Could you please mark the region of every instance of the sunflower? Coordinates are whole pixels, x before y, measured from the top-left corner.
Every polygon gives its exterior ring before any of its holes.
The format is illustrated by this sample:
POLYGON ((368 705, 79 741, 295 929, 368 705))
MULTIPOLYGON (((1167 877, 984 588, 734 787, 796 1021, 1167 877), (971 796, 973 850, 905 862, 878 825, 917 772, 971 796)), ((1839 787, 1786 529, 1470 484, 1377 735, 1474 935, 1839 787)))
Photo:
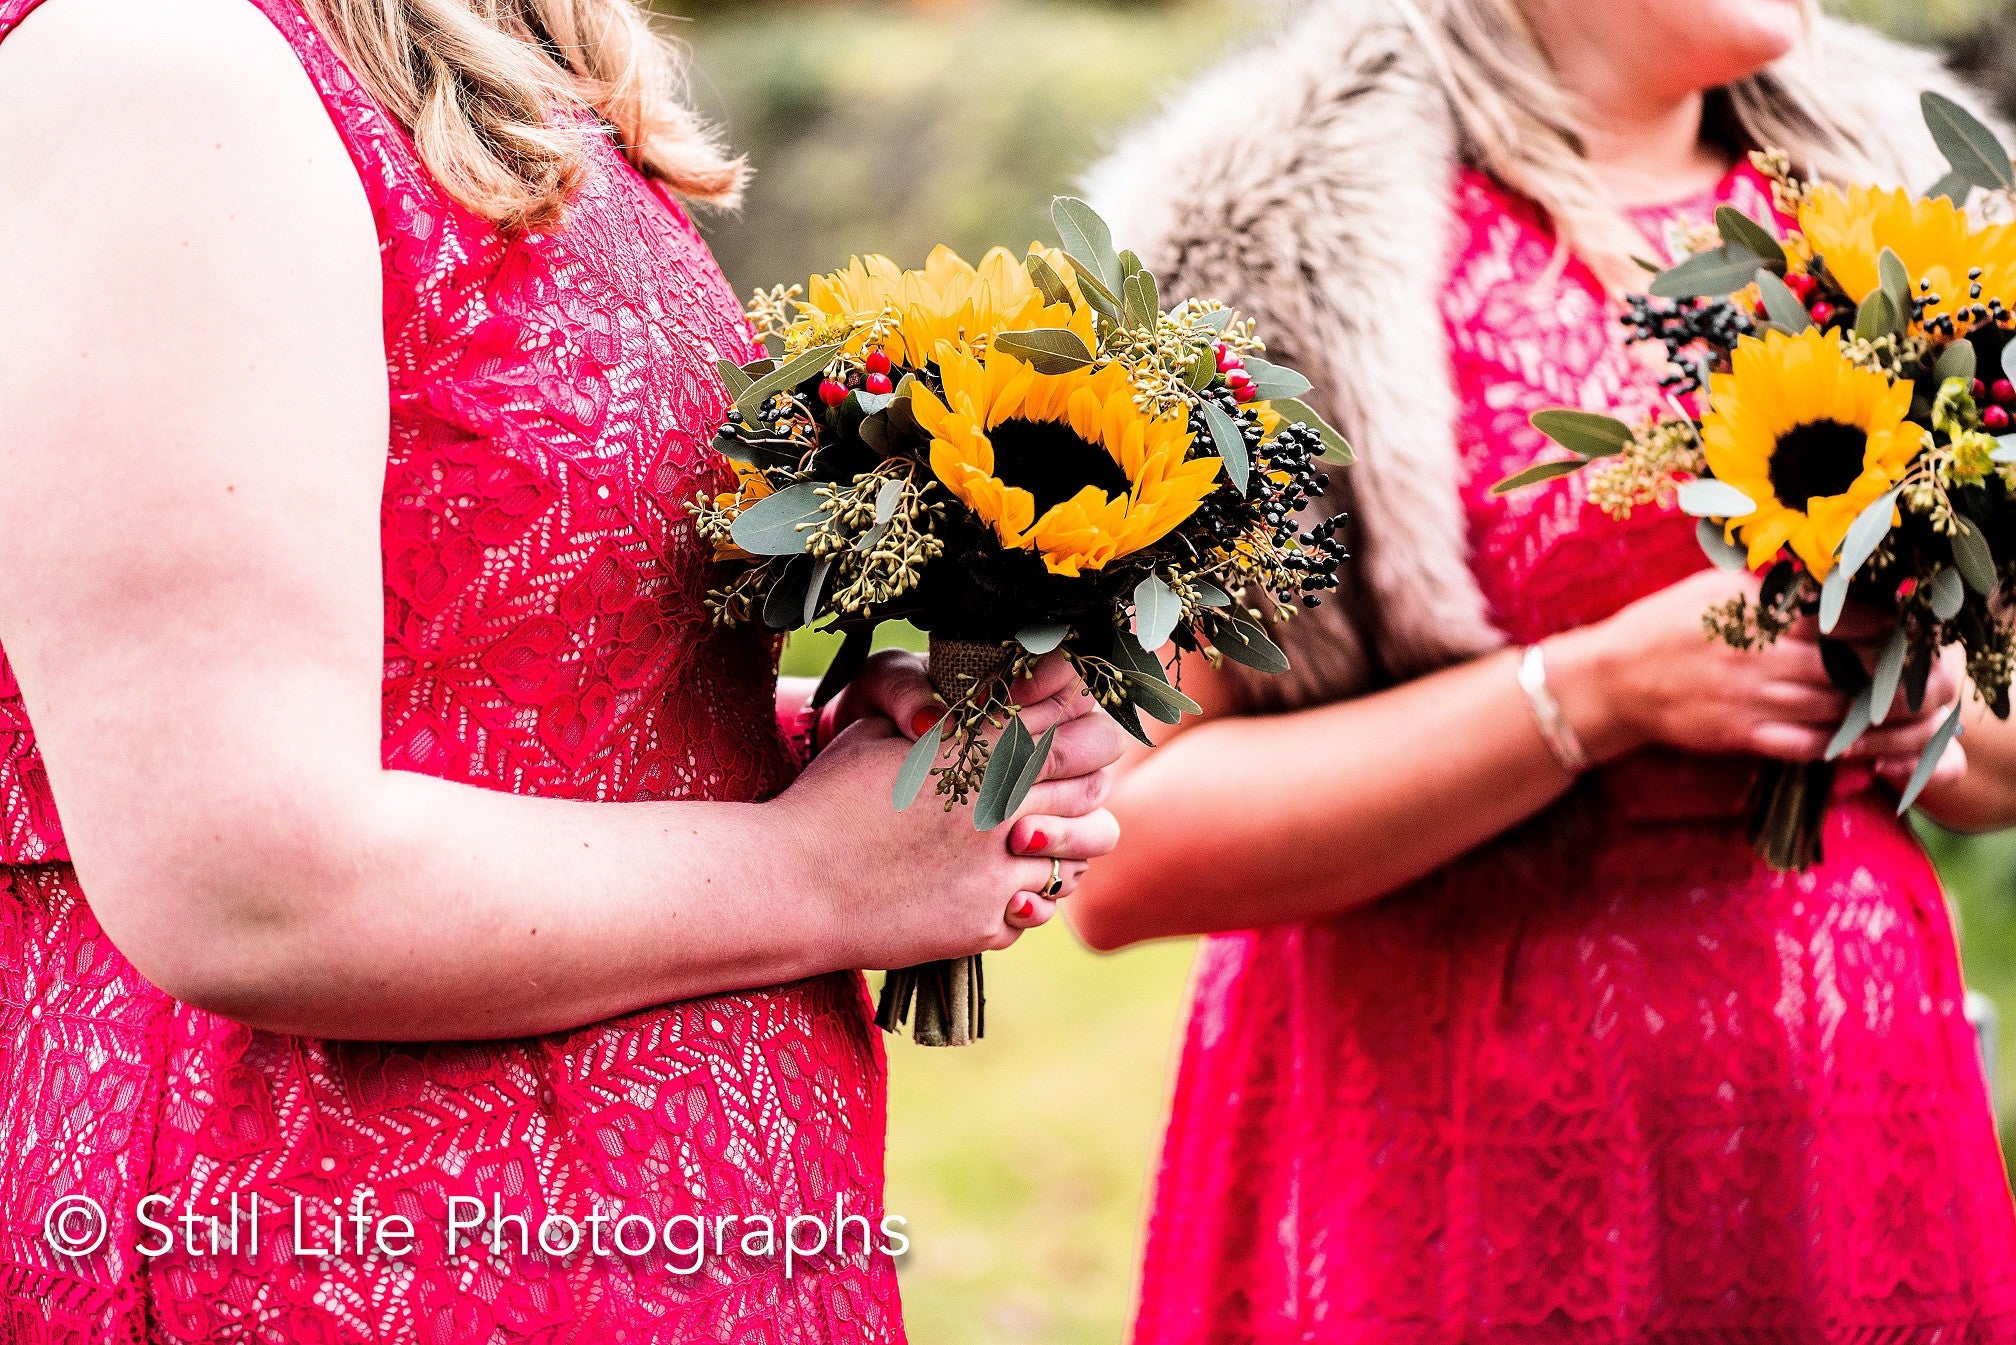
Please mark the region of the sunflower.
MULTIPOLYGON (((884 256, 853 257, 846 269, 811 279, 808 297, 800 303, 802 318, 823 325, 857 325, 887 314, 893 316, 894 327, 875 342, 896 364, 920 367, 943 341, 971 350, 982 346, 996 333, 1046 327, 1068 327, 1077 332, 1091 350, 1095 344, 1091 310, 1079 303, 1050 305, 1032 279, 1027 264, 1002 247, 990 250, 976 267, 942 244, 933 250, 922 270, 904 271, 884 256)), ((870 341, 866 332, 850 341, 850 352, 858 354, 870 341)))
POLYGON ((1912 385, 1851 364, 1838 337, 1812 328, 1795 337, 1773 330, 1762 339, 1743 337, 1732 356, 1732 372, 1711 377, 1710 406, 1700 431, 1711 474, 1758 502, 1755 511, 1730 523, 1747 544, 1752 568, 1763 565, 1787 542, 1818 579, 1827 577, 1846 531, 1860 513, 1904 476, 1923 443, 1923 429, 1904 420, 1912 400, 1912 385))
POLYGON ((1051 573, 1072 577, 1154 544, 1191 515, 1216 484, 1221 461, 1217 457, 1186 458, 1193 439, 1184 414, 1153 418, 1137 407, 1127 372, 1117 364, 1050 377, 1002 351, 977 358, 948 341, 935 352, 945 387, 943 399, 921 385, 912 398, 917 421, 932 437, 931 466, 938 478, 1010 548, 1037 550, 1051 573))
POLYGON ((1950 199, 1917 199, 1904 190, 1854 187, 1845 195, 1830 185, 1814 187, 1799 208, 1799 226, 1809 250, 1818 254, 1847 294, 1858 303, 1879 286, 1878 259, 1886 246, 1897 254, 1914 282, 1927 281, 1940 302, 1928 308, 1928 315, 1950 314, 1971 303, 1968 271, 1980 267, 1981 302, 1999 298, 2005 304, 2016 304, 2016 226, 2006 224, 1977 228, 1950 199))

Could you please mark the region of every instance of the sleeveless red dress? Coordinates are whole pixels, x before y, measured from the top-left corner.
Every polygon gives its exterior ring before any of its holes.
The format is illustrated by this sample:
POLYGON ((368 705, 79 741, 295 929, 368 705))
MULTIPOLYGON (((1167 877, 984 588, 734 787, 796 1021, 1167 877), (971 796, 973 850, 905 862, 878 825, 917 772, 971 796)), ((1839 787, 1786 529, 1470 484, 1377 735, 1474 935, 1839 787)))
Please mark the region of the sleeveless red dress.
MULTIPOLYGON (((75 876, 16 684, 0 661, 0 1342, 33 1342, 709 1342, 787 1345, 901 1341, 893 1266, 858 1221, 845 1227, 846 1249, 785 1264, 743 1225, 711 1224, 704 1265, 693 1267, 694 1218, 814 1215, 881 1218, 885 1073, 858 974, 678 1003, 536 1040, 411 1046, 319 1041, 257 1032, 175 1001, 142 979, 101 932, 75 876), (445 1255, 446 1220, 458 1195, 508 1216, 567 1215, 583 1232, 582 1251, 567 1255, 566 1224, 550 1224, 546 1255, 502 1222, 503 1256, 481 1241, 445 1255), (142 1255, 162 1240, 135 1220, 140 1201, 158 1193, 153 1218, 240 1210, 240 1252, 142 1255), (361 1200, 368 1214, 409 1218, 418 1250, 328 1255, 328 1208, 361 1200), (85 1256, 59 1256, 43 1236, 48 1211, 73 1196, 94 1200, 111 1224, 104 1246, 85 1256), (297 1199, 310 1220, 300 1244, 289 1226, 297 1199), (263 1232, 255 1253, 247 1225, 256 1206, 263 1232), (591 1255, 595 1214, 607 1255, 591 1255)), ((787 785, 794 765, 775 721, 773 651, 759 635, 714 630, 703 609, 713 565, 682 506, 729 479, 709 434, 726 401, 714 362, 751 357, 750 340, 731 292, 681 209, 599 139, 563 227, 507 238, 447 198, 421 166, 408 135, 372 100, 291 0, 253 0, 294 48, 356 163, 380 232, 393 426, 382 512, 385 585, 383 764, 504 792, 603 802, 762 799, 787 785)), ((0 0, 1 38, 40 0, 0 0)))
MULTIPOLYGON (((1773 876, 1744 840, 1745 764, 1649 753, 1596 773, 1544 816, 1379 903, 1333 918, 1204 940, 1149 1237, 1135 1345, 1353 1345, 1358 1342, 1953 1343, 2016 1340, 2016 1214, 1996 1146, 1945 900, 1931 867, 1886 795, 1847 780, 1826 823, 1824 863, 1803 877, 1773 876)), ((1614 308, 1583 266, 1551 274, 1552 235, 1531 206, 1474 172, 1459 180, 1450 278, 1442 298, 1459 401, 1473 569, 1506 636, 1521 643, 1600 619, 1704 566, 1690 520, 1653 508, 1616 523, 1588 503, 1580 475, 1494 501, 1487 487, 1546 448, 1526 417, 1550 405, 1641 415, 1658 393, 1645 366, 1623 346, 1614 308)), ((1640 219, 1654 247, 1725 200, 1768 219, 1766 186, 1746 167, 1711 196, 1640 219)))

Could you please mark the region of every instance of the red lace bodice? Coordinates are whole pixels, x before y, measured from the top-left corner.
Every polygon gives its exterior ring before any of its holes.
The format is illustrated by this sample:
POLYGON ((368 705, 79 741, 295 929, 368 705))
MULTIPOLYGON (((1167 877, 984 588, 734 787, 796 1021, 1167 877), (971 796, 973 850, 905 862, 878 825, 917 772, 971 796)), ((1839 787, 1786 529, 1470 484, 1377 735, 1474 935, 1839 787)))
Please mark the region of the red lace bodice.
MULTIPOLYGON (((883 1066, 858 975, 693 1001, 534 1041, 403 1046, 321 1042, 257 1033, 168 999, 141 978, 101 933, 78 886, 13 677, 0 661, 0 1254, 0 1341, 60 1340, 857 1342, 898 1340, 902 1331, 890 1262, 857 1246, 793 1268, 736 1242, 689 1274, 669 1255, 447 1257, 439 1244, 451 1197, 498 1198, 507 1213, 673 1217, 851 1212, 880 1219, 883 1066), (171 1213, 257 1206, 272 1231, 300 1198, 312 1212, 360 1193, 372 1211, 412 1217, 421 1249, 413 1255, 296 1256, 273 1236, 257 1254, 139 1256, 138 1201, 158 1193, 171 1213), (105 1248, 76 1259, 54 1255, 42 1236, 45 1211, 68 1196, 89 1196, 112 1218, 105 1248)), ((681 208, 599 139, 563 226, 507 238, 447 198, 419 163, 408 136, 367 95, 292 0, 254 0, 296 50, 361 173, 381 239, 392 428, 382 512, 385 613, 384 764, 502 791, 605 802, 764 798, 787 785, 793 766, 774 719, 774 651, 759 634, 715 630, 703 607, 714 572, 683 505, 728 478, 708 442, 726 398, 713 366, 752 353, 737 303, 681 208)), ((40 0, 0 0, 1 38, 40 0)))
MULTIPOLYGON (((1867 785, 1843 789, 1826 825, 1826 863, 1802 877, 1775 877, 1754 860, 1742 831, 1746 764, 1648 753, 1598 773, 1552 811, 1407 890, 1337 918, 1207 939, 1199 954, 1189 1026, 1149 1238, 1136 1345, 1284 1345, 1291 1342, 1975 1342, 2016 1340, 2016 1213, 2002 1172, 1943 895, 1916 841, 1867 785)), ((1443 295, 1475 574, 1506 634, 1524 641, 1595 620, 1703 566, 1690 520, 1652 509, 1617 524, 1588 504, 1581 476, 1494 500, 1488 485, 1543 453, 1529 412, 1558 404, 1636 417, 1658 393, 1648 368, 1622 342, 1614 308, 1583 266, 1550 272, 1554 243, 1541 215, 1479 174, 1458 181, 1450 278, 1443 295)), ((1761 216, 1770 197, 1747 168, 1713 195, 1641 217, 1652 244, 1728 199, 1761 216)))

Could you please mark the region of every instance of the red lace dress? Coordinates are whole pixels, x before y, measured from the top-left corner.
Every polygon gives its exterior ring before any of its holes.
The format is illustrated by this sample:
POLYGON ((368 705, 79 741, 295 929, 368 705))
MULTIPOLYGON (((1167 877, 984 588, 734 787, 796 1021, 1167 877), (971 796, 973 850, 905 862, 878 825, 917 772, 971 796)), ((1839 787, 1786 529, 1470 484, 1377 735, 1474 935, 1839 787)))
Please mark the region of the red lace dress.
MULTIPOLYGON (((1774 877, 1752 857, 1743 830, 1744 763, 1648 754, 1596 773, 1550 813, 1379 903, 1336 918, 1204 941, 1149 1240, 1136 1345, 1283 1345, 1287 1342, 1979 1342, 2016 1340, 2016 1216, 1996 1145, 1947 910, 1933 871, 1886 795, 1844 786, 1826 824, 1826 863, 1803 877, 1774 877)), ((1617 524, 1586 503, 1581 477, 1493 501, 1486 488, 1545 447, 1525 417, 1552 404, 1638 415, 1657 393, 1643 365, 1622 346, 1613 309, 1583 267, 1550 279, 1551 236, 1534 210, 1475 173, 1460 181, 1452 273, 1442 299, 1460 400, 1474 571, 1508 637, 1525 642, 1596 620, 1702 566, 1690 521, 1654 509, 1617 524)), ((1731 198, 1754 214, 1769 207, 1761 182, 1746 168, 1705 198, 1642 219, 1651 239, 1731 198)))
MULTIPOLYGON (((860 978, 855 974, 668 1005, 538 1040, 407 1046, 308 1040, 257 1032, 174 1001, 143 980, 102 933, 76 880, 17 687, 0 662, 0 1342, 34 1342, 638 1342, 791 1345, 901 1341, 894 1271, 858 1221, 845 1227, 846 1250, 785 1263, 719 1217, 815 1215, 881 1218, 884 1070, 860 978), (547 1253, 521 1254, 517 1226, 501 1223, 503 1255, 492 1255, 481 1229, 451 1257, 442 1245, 456 1196, 539 1227, 549 1212, 574 1219, 582 1249, 568 1255, 566 1224, 548 1224, 547 1253), (154 1220, 239 1209, 240 1251, 158 1254, 161 1236, 135 1223, 139 1201, 155 1193, 154 1220), (417 1251, 330 1254, 329 1208, 361 1201, 368 1215, 410 1219, 417 1251), (68 1197, 89 1197, 110 1218, 109 1238, 90 1255, 59 1256, 44 1239, 44 1216, 68 1197), (676 1248, 695 1245, 694 1216, 709 1218, 704 1266, 676 1248), (289 1226, 298 1199, 308 1221, 298 1245, 289 1226)), ((384 764, 497 790, 582 800, 759 799, 784 787, 794 767, 775 723, 773 652, 759 636, 713 630, 702 607, 713 573, 682 502, 726 479, 708 432, 724 401, 715 359, 750 355, 735 299, 681 209, 600 141, 564 227, 509 240, 450 201, 423 170, 406 135, 368 96, 290 0, 254 0, 297 51, 362 174, 382 241, 385 329, 394 419, 382 513, 385 576, 384 764)), ((1 37, 39 0, 0 0, 1 37)))

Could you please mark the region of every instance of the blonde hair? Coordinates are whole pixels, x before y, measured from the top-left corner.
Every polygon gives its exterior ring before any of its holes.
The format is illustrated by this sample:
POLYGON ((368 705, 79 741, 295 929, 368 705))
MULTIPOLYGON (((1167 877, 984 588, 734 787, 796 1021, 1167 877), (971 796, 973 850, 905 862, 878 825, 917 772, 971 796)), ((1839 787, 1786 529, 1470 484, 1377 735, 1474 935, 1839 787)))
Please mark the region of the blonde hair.
MULTIPOLYGON (((1581 257, 1613 289, 1642 283, 1643 273, 1629 258, 1633 249, 1643 250, 1642 238, 1607 197, 1582 150, 1578 98, 1559 81, 1517 0, 1390 0, 1427 53, 1454 114, 1466 160, 1541 206, 1552 220, 1563 248, 1581 257)), ((1853 182, 1894 177, 1899 171, 1824 81, 1811 35, 1818 18, 1813 0, 1806 0, 1808 38, 1790 55, 1749 77, 1710 92, 1709 113, 1748 147, 1783 149, 1803 176, 1853 182)))
POLYGON ((727 204, 737 197, 746 172, 676 95, 682 53, 654 31, 633 0, 300 0, 310 17, 350 63, 366 89, 411 130, 423 163, 451 197, 504 229, 544 227, 557 221, 584 172, 586 144, 591 136, 612 133, 619 149, 636 169, 691 200, 727 204))

